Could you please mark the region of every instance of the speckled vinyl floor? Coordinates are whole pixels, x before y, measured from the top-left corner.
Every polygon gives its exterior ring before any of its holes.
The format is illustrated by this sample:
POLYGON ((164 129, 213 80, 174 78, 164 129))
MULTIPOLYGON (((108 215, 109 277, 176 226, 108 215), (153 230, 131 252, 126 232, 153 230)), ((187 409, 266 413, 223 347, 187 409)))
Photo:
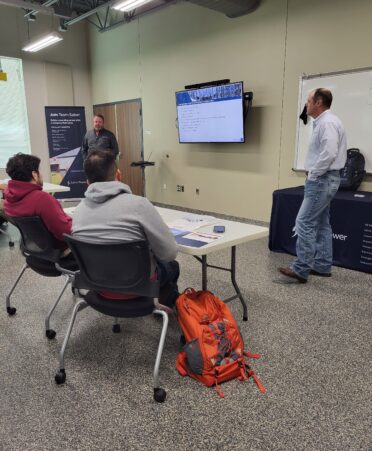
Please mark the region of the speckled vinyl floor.
MULTIPOLYGON (((249 321, 241 322, 241 306, 236 300, 229 304, 240 326, 248 350, 262 354, 262 359, 251 363, 267 389, 264 396, 252 382, 232 381, 221 385, 226 397, 221 400, 215 391, 177 373, 174 365, 180 344, 177 325, 171 319, 160 371, 161 385, 168 391, 165 404, 154 403, 152 391, 152 371, 161 325, 158 319, 151 317, 122 321, 122 334, 111 333, 112 320, 88 308, 79 314, 66 354, 67 380, 65 386, 57 386, 54 381, 58 353, 73 303, 71 292, 67 291, 52 319, 53 326, 57 331, 56 339, 49 341, 43 336, 44 318, 53 299, 63 283, 62 278, 44 278, 30 271, 25 274, 12 298, 18 314, 10 318, 5 311, 5 296, 24 261, 17 247, 8 249, 6 237, 0 235, 0 286, 2 305, 0 312, 0 451, 13 450, 312 450, 371 450, 371 432, 371 275, 334 267, 331 279, 313 278, 305 285, 285 282, 277 272, 277 266, 289 264, 291 256, 269 253, 266 238, 237 247, 237 280, 249 304, 249 321)), ((201 276, 199 263, 191 257, 179 255, 181 269, 180 288, 200 287, 201 276)), ((228 274, 212 270, 209 275, 210 289, 222 298, 231 295, 228 274)), ((210 258, 213 264, 224 264, 229 258, 228 252, 218 252, 210 258)))

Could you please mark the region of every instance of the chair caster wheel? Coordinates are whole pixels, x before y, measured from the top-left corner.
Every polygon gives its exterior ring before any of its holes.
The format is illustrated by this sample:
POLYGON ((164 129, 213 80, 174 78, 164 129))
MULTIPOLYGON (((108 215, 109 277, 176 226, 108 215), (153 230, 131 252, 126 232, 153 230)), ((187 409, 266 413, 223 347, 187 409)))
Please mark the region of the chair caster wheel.
POLYGON ((243 316, 243 321, 246 321, 244 322, 248 321, 248 317, 247 316, 243 316))
POLYGON ((11 316, 15 314, 16 312, 16 308, 14 307, 7 307, 7 313, 11 316))
POLYGON ((180 338, 180 343, 183 347, 186 343, 186 340, 184 335, 181 335, 180 338))
POLYGON ((55 381, 57 385, 63 384, 65 382, 66 378, 66 374, 64 369, 60 369, 56 374, 55 377, 55 381))
POLYGON ((50 329, 46 330, 45 334, 48 339, 54 339, 56 335, 56 332, 53 330, 50 329))
POLYGON ((166 397, 166 392, 164 389, 160 388, 155 388, 154 391, 154 400, 157 402, 161 403, 165 401, 166 397))
POLYGON ((114 333, 120 333, 121 327, 120 329, 120 324, 114 324, 112 327, 113 334, 114 333))
POLYGON ((9 247, 14 247, 15 243, 13 241, 9 241, 9 247))

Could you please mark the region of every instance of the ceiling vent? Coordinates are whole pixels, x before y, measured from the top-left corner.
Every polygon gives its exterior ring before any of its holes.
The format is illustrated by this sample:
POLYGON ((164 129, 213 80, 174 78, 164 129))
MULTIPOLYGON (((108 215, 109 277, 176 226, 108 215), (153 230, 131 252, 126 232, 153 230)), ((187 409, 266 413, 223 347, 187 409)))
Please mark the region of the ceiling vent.
POLYGON ((223 13, 230 18, 236 18, 254 11, 260 6, 261 0, 188 0, 189 2, 209 9, 223 13))

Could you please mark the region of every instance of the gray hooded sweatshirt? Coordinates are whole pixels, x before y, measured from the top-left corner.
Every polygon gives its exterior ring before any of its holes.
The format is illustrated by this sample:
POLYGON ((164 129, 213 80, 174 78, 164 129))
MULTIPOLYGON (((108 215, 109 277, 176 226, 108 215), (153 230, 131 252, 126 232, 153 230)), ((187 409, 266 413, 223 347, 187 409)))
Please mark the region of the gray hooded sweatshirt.
POLYGON ((154 256, 159 260, 167 262, 174 260, 177 254, 177 245, 173 236, 155 208, 146 198, 132 194, 129 186, 117 181, 97 182, 89 185, 84 198, 74 211, 72 227, 72 233, 77 236, 91 239, 100 242, 117 242, 141 240, 146 239, 154 256))

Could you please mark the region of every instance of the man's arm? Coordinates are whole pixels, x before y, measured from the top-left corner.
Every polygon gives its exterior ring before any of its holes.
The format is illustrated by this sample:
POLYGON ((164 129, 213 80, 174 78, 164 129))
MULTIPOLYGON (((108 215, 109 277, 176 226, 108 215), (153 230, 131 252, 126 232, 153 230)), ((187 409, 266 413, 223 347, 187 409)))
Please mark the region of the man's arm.
POLYGON ((176 242, 168 227, 165 223, 156 209, 147 199, 143 198, 138 210, 140 216, 139 220, 149 243, 151 249, 154 255, 158 260, 168 262, 175 259, 178 251, 176 242))
POLYGON ((65 214, 61 206, 57 200, 51 195, 47 193, 43 193, 43 198, 40 199, 39 215, 47 228, 56 239, 60 241, 64 241, 63 236, 64 233, 71 234, 72 221, 71 217, 65 214))

